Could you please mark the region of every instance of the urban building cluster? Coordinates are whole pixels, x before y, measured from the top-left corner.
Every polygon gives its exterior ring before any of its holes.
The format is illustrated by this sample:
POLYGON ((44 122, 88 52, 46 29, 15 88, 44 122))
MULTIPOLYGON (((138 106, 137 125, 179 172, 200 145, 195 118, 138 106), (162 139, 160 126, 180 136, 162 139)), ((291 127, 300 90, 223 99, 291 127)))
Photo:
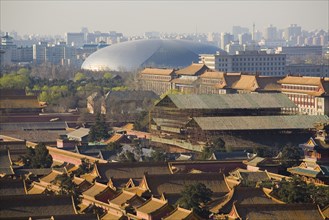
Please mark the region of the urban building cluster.
POLYGON ((176 91, 187 94, 220 94, 243 93, 284 93, 298 106, 301 113, 311 115, 329 115, 329 101, 328 96, 329 82, 328 78, 322 77, 285 76, 278 77, 257 75, 250 73, 237 72, 233 73, 214 71, 204 64, 193 64, 188 67, 179 70, 169 69, 146 68, 141 71, 138 78, 140 89, 153 91, 159 95, 176 91))
MULTIPOLYGON (((262 32, 256 29, 255 24, 250 32, 249 28, 237 26, 232 26, 232 33, 211 33, 207 34, 201 33, 184 34, 152 32, 145 32, 143 36, 131 36, 129 37, 115 31, 103 32, 97 31, 93 32, 89 32, 87 28, 82 28, 80 32, 71 32, 65 33, 65 36, 43 37, 35 35, 21 37, 15 32, 7 33, 1 32, 2 39, 1 54, 2 65, 22 63, 33 63, 38 64, 48 62, 52 64, 69 65, 80 67, 84 60, 92 53, 104 47, 122 42, 143 39, 172 39, 188 40, 203 43, 211 44, 227 52, 229 56, 234 56, 239 53, 240 55, 249 51, 259 51, 260 54, 265 54, 261 50, 271 54, 285 54, 286 58, 287 64, 299 62, 304 63, 307 58, 320 58, 323 56, 328 56, 328 33, 322 30, 318 31, 308 31, 304 30, 299 26, 294 24, 284 29, 279 29, 271 25, 262 32), (43 48, 38 50, 37 48, 43 48)), ((285 73, 282 66, 258 67, 259 69, 272 68, 274 72, 285 73)), ((227 63, 223 63, 221 69, 225 69, 227 63)), ((254 66, 236 67, 237 68, 251 68, 254 66)))

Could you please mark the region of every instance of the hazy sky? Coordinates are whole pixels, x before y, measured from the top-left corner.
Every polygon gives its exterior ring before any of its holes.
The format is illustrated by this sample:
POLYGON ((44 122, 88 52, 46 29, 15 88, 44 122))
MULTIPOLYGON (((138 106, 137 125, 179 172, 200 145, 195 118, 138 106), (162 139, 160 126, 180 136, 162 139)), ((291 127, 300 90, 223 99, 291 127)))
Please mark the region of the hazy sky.
POLYGON ((256 29, 263 31, 270 23, 279 28, 283 28, 295 23, 301 25, 303 29, 309 30, 322 29, 328 31, 329 22, 328 11, 329 5, 328 0, 317 0, 285 1, 267 0, 249 1, 245 0, 239 1, 235 0, 227 1, 172 1, 140 1, 136 0, 132 1, 69 1, 37 0, 33 1, 25 0, 21 1, 13 0, 1 0, 1 23, 0 30, 5 31, 16 31, 20 34, 58 34, 62 35, 66 32, 78 32, 83 27, 88 27, 89 31, 99 30, 105 32, 112 30, 122 32, 126 35, 139 35, 146 31, 173 32, 185 33, 200 32, 218 32, 231 31, 232 25, 237 25, 252 28, 252 22, 256 23, 256 29))

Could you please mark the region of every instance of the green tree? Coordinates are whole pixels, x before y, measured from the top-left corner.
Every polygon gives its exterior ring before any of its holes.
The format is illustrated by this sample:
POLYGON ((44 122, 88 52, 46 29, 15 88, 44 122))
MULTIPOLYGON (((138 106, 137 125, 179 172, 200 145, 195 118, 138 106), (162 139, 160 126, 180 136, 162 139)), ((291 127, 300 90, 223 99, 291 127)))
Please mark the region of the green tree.
POLYGON ((106 150, 113 151, 117 153, 120 153, 122 148, 121 149, 121 145, 117 142, 112 142, 111 144, 110 142, 106 148, 106 150))
POLYGON ((202 151, 200 155, 200 159, 204 160, 208 160, 212 155, 214 152, 214 150, 210 147, 205 146, 202 150, 202 151))
POLYGON ((76 195, 76 187, 72 180, 72 178, 65 173, 62 174, 57 176, 56 176, 52 183, 59 186, 60 187, 60 191, 59 194, 65 194, 72 195, 76 195))
POLYGON ((107 72, 105 73, 104 74, 103 78, 108 80, 112 78, 113 76, 111 73, 107 72))
POLYGON ((281 158, 283 166, 288 167, 296 166, 299 165, 300 161, 302 158, 303 153, 300 147, 288 144, 289 145, 284 146, 282 150, 282 156, 281 158))
POLYGON ((74 81, 77 82, 84 80, 87 78, 86 75, 86 74, 79 72, 77 72, 74 77, 74 81))
POLYGON ((80 176, 86 173, 90 173, 94 168, 94 164, 91 163, 88 159, 84 158, 82 159, 81 160, 81 164, 80 164, 78 169, 73 172, 73 174, 79 177, 80 176))
POLYGON ((18 89, 25 89, 30 83, 30 78, 25 74, 18 74, 14 72, 11 73, 7 74, 6 74, 1 77, 0 78, 0 88, 6 88, 13 89, 11 88, 18 89))
POLYGON ((47 168, 51 167, 53 161, 51 156, 47 148, 44 143, 38 143, 40 144, 36 145, 34 149, 32 148, 28 148, 28 152, 26 156, 23 156, 23 158, 24 166, 30 168, 47 168))
POLYGON ((25 68, 20 68, 17 72, 17 74, 21 75, 25 75, 29 73, 29 70, 25 68))
POLYGON ((291 181, 287 181, 284 179, 279 183, 278 187, 274 192, 278 197, 281 200, 287 203, 310 203, 312 202, 308 191, 308 187, 306 183, 302 181, 300 177, 294 176, 293 177, 291 181))
POLYGON ((151 157, 148 159, 151 161, 165 161, 166 159, 166 153, 164 151, 157 149, 156 149, 151 153, 151 157))
POLYGON ((184 188, 181 193, 181 198, 175 203, 186 209, 192 209, 196 211, 196 213, 203 217, 208 218, 209 214, 209 212, 206 205, 211 199, 213 192, 202 183, 195 183, 197 184, 193 184, 184 186, 184 188))
POLYGON ((119 156, 119 160, 123 162, 137 162, 137 159, 136 161, 134 153, 127 151, 125 153, 121 153, 119 156))
POLYGON ((226 151, 225 148, 225 142, 219 137, 215 137, 212 141, 211 147, 215 149, 215 151, 226 151))
POLYGON ((109 128, 106 122, 106 119, 104 115, 98 114, 97 113, 95 125, 91 126, 89 134, 89 141, 93 142, 95 141, 99 141, 102 139, 108 138, 109 137, 108 130, 109 132, 109 128))

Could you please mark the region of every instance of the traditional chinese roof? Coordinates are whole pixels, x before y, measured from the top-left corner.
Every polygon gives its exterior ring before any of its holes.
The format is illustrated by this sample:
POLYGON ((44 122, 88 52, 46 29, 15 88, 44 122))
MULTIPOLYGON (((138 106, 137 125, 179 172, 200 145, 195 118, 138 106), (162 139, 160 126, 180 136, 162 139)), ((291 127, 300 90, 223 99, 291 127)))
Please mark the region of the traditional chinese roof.
POLYGON ((234 171, 230 172, 230 176, 231 175, 241 180, 250 182, 254 182, 267 181, 271 179, 266 171, 251 171, 243 169, 237 169, 234 171))
POLYGON ((329 166, 321 165, 319 165, 313 162, 302 162, 299 166, 295 167, 288 168, 287 171, 291 173, 300 175, 312 177, 314 178, 320 176, 325 176, 329 177, 329 166))
POLYGON ((150 190, 153 195, 161 196, 164 192, 166 196, 170 196, 172 194, 176 194, 180 195, 185 186, 197 183, 203 183, 205 186, 213 191, 213 196, 215 197, 222 196, 229 192, 229 189, 225 181, 223 174, 217 173, 200 173, 198 174, 173 174, 153 175, 145 174, 142 184, 146 184, 147 188, 150 190))
MULTIPOLYGON (((319 90, 315 91, 303 91, 303 93, 307 93, 307 94, 315 96, 328 95, 329 91, 329 81, 321 77, 315 77, 297 76, 288 76, 277 82, 280 84, 300 85, 307 86, 318 86, 319 88, 319 90)), ((282 89, 282 91, 293 92, 293 90, 289 89, 282 89)), ((295 90, 295 92, 301 92, 301 90, 295 90)))
POLYGON ((212 156, 211 159, 216 160, 244 160, 248 159, 247 152, 243 151, 237 151, 227 152, 215 151, 212 156))
POLYGON ((204 72, 202 75, 200 75, 201 80, 202 78, 215 79, 221 79, 225 80, 224 79, 225 72, 209 71, 204 72))
POLYGON ((259 188, 249 187, 245 187, 237 186, 225 196, 225 199, 219 202, 220 203, 214 202, 212 209, 211 207, 211 212, 218 213, 216 212, 227 214, 231 211, 232 208, 234 203, 237 204, 278 204, 264 193, 263 189, 259 188))
POLYGON ((14 174, 13 168, 12 167, 12 163, 9 155, 8 150, 0 150, 0 176, 3 175, 7 175, 14 174))
POLYGON ((233 84, 232 87, 234 89, 248 91, 252 92, 260 90, 275 91, 280 91, 281 87, 281 86, 276 82, 282 78, 278 77, 260 76, 256 75, 241 75, 240 79, 233 84))
POLYGON ((0 109, 27 109, 31 108, 33 109, 37 108, 41 108, 36 96, 0 96, 0 109))
POLYGON ((140 72, 142 73, 140 74, 146 74, 150 75, 148 74, 155 75, 171 75, 175 72, 174 71, 173 69, 167 69, 151 68, 146 68, 140 72))
POLYGON ((244 164, 240 161, 176 161, 174 162, 169 162, 170 169, 172 173, 189 173, 193 171, 194 170, 198 170, 201 172, 205 172, 205 173, 209 172, 222 173, 226 175, 230 174, 228 173, 230 172, 238 167, 239 168, 246 168, 246 165, 244 164))
POLYGON ((255 156, 257 157, 255 157, 250 160, 246 162, 244 162, 248 165, 256 167, 262 162, 266 160, 266 158, 255 156))
POLYGON ((27 190, 27 194, 43 194, 46 190, 46 186, 44 186, 37 182, 33 182, 31 187, 28 189, 27 190))
POLYGON ((112 189, 109 188, 109 186, 96 182, 95 182, 92 186, 82 193, 83 196, 87 196, 95 198, 98 195, 104 192, 109 192, 107 193, 113 194, 112 198, 114 197, 115 193, 112 189))
POLYGON ((0 178, 0 196, 13 195, 25 195, 25 185, 24 180, 19 178, 15 179, 9 178, 0 178))
POLYGON ((223 95, 209 94, 170 94, 166 96, 158 102, 156 106, 161 106, 163 102, 171 102, 173 106, 179 109, 256 109, 279 108, 296 108, 296 105, 284 94, 263 93, 261 94, 255 93, 257 94, 227 94, 223 95))
POLYGON ((82 138, 88 136, 89 134, 90 129, 88 128, 80 128, 67 134, 70 139, 70 137, 75 138, 82 138))
POLYGON ((210 70, 211 69, 204 64, 200 64, 194 63, 193 64, 185 68, 175 71, 177 75, 190 75, 197 76, 203 74, 205 72, 210 70))
POLYGON ((150 174, 170 174, 170 171, 167 163, 163 162, 139 162, 131 164, 132 163, 119 162, 118 163, 114 163, 98 164, 95 165, 95 169, 96 169, 100 179, 103 181, 108 182, 111 177, 119 179, 126 179, 127 182, 130 178, 137 179, 142 179, 144 175, 145 171, 146 172, 150 174))
POLYGON ((2 196, 0 202, 0 218, 12 218, 27 217, 25 218, 32 217, 49 217, 55 215, 59 215, 76 214, 73 202, 73 198, 70 196, 55 196, 47 195, 41 194, 43 195, 30 195, 2 196))
POLYGON ((101 220, 121 220, 126 219, 126 218, 121 211, 119 215, 118 213, 117 215, 113 213, 109 212, 108 212, 103 216, 102 215, 101 220))
POLYGON ((232 212, 235 212, 235 218, 244 219, 262 220, 267 219, 283 219, 288 220, 303 219, 322 220, 324 219, 320 212, 318 208, 315 204, 237 204, 232 208, 232 212))
POLYGON ((195 214, 193 210, 189 210, 179 207, 176 208, 176 209, 172 211, 169 215, 162 219, 165 220, 179 220, 177 219, 184 220, 199 220, 203 219, 196 214, 195 214))
POLYGON ((111 91, 107 94, 106 99, 106 104, 111 105, 111 102, 114 101, 119 101, 117 102, 124 101, 142 101, 146 99, 153 100, 155 100, 159 98, 160 97, 153 92, 154 91, 135 90, 127 90, 123 91, 111 91))
POLYGON ((127 203, 129 203, 133 201, 134 200, 138 200, 140 205, 145 201, 139 197, 139 196, 134 193, 125 190, 121 190, 123 191, 117 196, 108 202, 111 204, 109 205, 114 204, 117 206, 122 207, 127 203))
MULTIPOLYGON (((169 213, 173 209, 168 203, 168 202, 161 199, 157 199, 153 197, 140 206, 136 208, 137 213, 138 212, 145 213, 150 215, 154 214, 158 212, 165 211, 162 209, 166 209, 167 213, 169 213)), ((138 216, 138 213, 137 214, 138 216)))
POLYGON ((49 174, 41 178, 40 181, 43 182, 50 184, 54 183, 53 182, 56 178, 58 176, 63 174, 64 173, 59 171, 53 170, 49 173, 49 174))
POLYGON ((243 116, 235 117, 237 116, 221 117, 194 117, 193 119, 202 130, 212 131, 239 130, 281 130, 285 129, 289 130, 294 129, 314 129, 316 123, 329 123, 329 117, 325 115, 278 115, 280 116, 274 115, 276 116, 243 116))
POLYGON ((41 168, 37 169, 15 169, 15 174, 17 175, 21 175, 19 176, 31 174, 38 176, 43 176, 47 175, 51 173, 53 169, 51 168, 41 168))
POLYGON ((122 134, 116 133, 114 135, 104 142, 107 144, 112 143, 114 143, 120 141, 120 139, 121 139, 126 135, 122 134))

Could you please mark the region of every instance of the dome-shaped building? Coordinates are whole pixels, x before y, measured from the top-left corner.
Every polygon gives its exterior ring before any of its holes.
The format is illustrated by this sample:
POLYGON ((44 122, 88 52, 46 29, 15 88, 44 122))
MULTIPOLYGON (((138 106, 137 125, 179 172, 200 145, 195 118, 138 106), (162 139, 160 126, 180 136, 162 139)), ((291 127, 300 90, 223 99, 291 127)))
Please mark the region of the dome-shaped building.
POLYGON ((83 69, 97 71, 105 70, 126 71, 132 71, 146 67, 169 68, 180 68, 188 66, 193 62, 198 62, 199 54, 213 54, 220 50, 218 47, 212 45, 196 42, 185 40, 162 40, 158 39, 156 40, 140 40, 124 42, 106 47, 99 50, 90 55, 84 62, 81 67, 83 69))

